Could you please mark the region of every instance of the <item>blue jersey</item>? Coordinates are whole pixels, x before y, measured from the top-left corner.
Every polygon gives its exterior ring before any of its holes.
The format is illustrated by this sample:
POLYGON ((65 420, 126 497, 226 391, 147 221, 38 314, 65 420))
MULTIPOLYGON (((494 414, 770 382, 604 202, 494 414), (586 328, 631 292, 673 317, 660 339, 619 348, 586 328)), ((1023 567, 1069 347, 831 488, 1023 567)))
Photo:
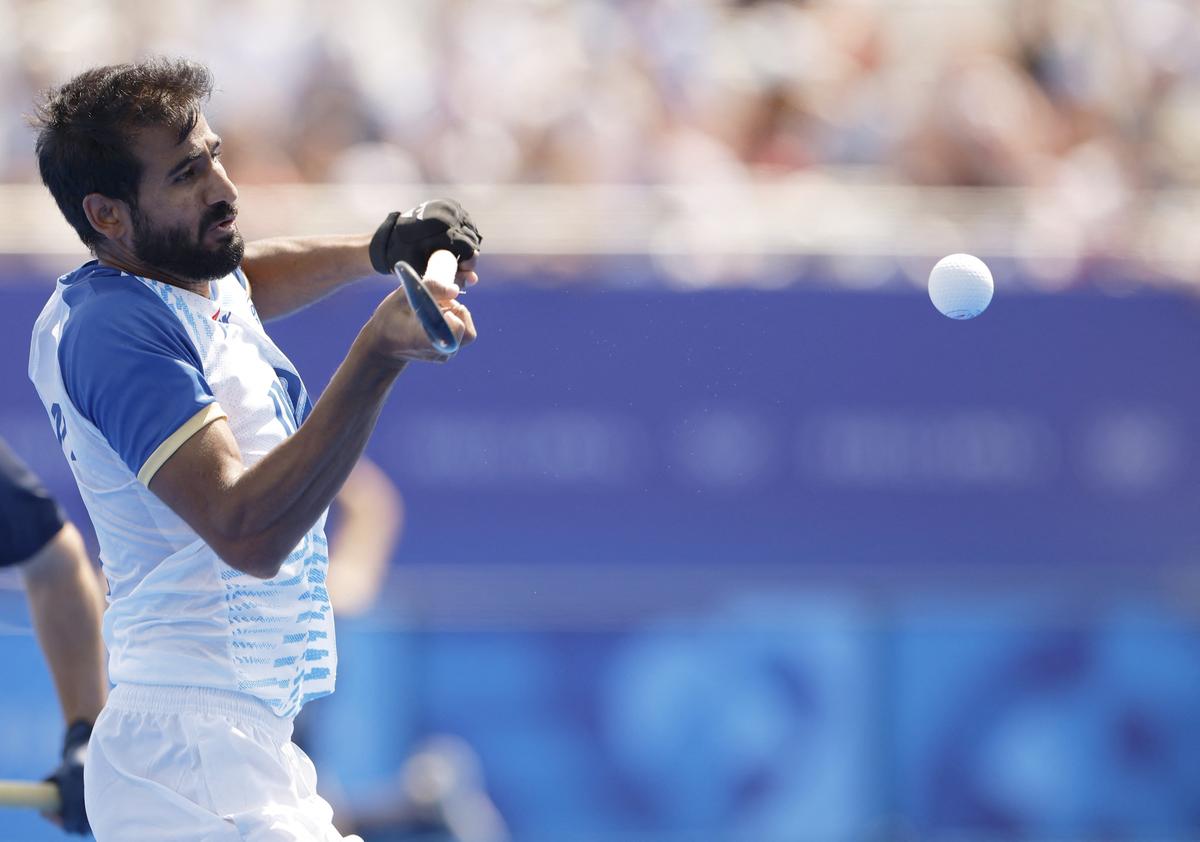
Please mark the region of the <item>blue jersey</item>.
POLYGON ((297 430, 311 404, 294 366, 266 335, 251 302, 248 281, 239 270, 210 284, 211 298, 92 262, 61 278, 34 327, 29 370, 96 529, 109 594, 104 626, 112 682, 216 687, 250 694, 267 703, 280 716, 292 716, 306 700, 332 692, 336 669, 333 620, 324 583, 328 560, 323 516, 288 556, 276 577, 263 581, 233 569, 147 487, 155 473, 188 438, 214 420, 226 417, 248 468, 297 430))

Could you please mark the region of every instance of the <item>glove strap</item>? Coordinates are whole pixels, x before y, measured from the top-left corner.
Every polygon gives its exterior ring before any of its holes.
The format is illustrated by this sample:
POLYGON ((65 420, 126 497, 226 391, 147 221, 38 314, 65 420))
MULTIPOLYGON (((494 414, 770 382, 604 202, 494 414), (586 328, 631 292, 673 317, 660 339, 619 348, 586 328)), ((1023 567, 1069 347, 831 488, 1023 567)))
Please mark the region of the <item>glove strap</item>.
POLYGON ((392 267, 388 264, 387 255, 387 246, 397 220, 400 216, 400 212, 391 212, 373 235, 369 248, 369 254, 372 265, 376 272, 387 275, 391 275, 392 267))

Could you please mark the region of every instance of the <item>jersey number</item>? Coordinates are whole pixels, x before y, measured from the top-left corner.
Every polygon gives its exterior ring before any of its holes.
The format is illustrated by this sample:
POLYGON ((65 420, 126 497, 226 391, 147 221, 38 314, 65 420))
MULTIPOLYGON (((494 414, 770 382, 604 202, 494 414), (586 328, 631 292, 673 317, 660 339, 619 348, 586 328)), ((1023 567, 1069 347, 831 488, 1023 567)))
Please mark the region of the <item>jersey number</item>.
MULTIPOLYGON (((51 415, 56 437, 61 447, 64 446, 67 430, 66 421, 60 405, 57 402, 51 405, 51 415)), ((69 457, 73 462, 76 458, 74 453, 70 450, 69 457)))

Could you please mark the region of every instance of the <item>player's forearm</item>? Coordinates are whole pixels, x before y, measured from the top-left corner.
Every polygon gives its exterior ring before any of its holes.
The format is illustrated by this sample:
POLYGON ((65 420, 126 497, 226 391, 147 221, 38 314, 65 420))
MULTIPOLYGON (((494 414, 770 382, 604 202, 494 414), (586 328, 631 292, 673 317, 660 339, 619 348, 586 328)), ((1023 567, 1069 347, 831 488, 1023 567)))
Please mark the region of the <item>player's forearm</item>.
POLYGON ((222 546, 214 546, 227 562, 252 575, 270 579, 318 518, 327 509, 363 451, 395 379, 404 363, 382 361, 370 351, 370 344, 361 334, 300 429, 236 479, 229 493, 221 520, 222 546))
POLYGON ((82 719, 93 723, 104 704, 108 685, 105 667, 105 653, 101 635, 102 597, 96 575, 87 557, 82 538, 73 525, 67 524, 51 542, 21 568, 34 627, 40 645, 50 666, 65 719, 69 723, 82 719))
POLYGON ((247 243, 242 267, 250 281, 252 299, 261 318, 267 320, 299 310, 351 282, 375 274, 369 255, 370 235, 355 235, 271 238, 247 243))

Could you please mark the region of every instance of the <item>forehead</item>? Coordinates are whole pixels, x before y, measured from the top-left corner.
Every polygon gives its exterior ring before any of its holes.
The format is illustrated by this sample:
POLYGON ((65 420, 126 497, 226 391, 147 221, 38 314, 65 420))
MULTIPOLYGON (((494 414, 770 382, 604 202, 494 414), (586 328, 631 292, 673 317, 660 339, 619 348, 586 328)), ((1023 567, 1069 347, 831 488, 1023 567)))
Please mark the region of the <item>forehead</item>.
POLYGON ((135 153, 146 169, 145 175, 164 174, 191 153, 204 150, 210 142, 217 139, 202 112, 191 130, 181 141, 178 128, 159 125, 149 126, 138 130, 134 136, 133 147, 135 153))

